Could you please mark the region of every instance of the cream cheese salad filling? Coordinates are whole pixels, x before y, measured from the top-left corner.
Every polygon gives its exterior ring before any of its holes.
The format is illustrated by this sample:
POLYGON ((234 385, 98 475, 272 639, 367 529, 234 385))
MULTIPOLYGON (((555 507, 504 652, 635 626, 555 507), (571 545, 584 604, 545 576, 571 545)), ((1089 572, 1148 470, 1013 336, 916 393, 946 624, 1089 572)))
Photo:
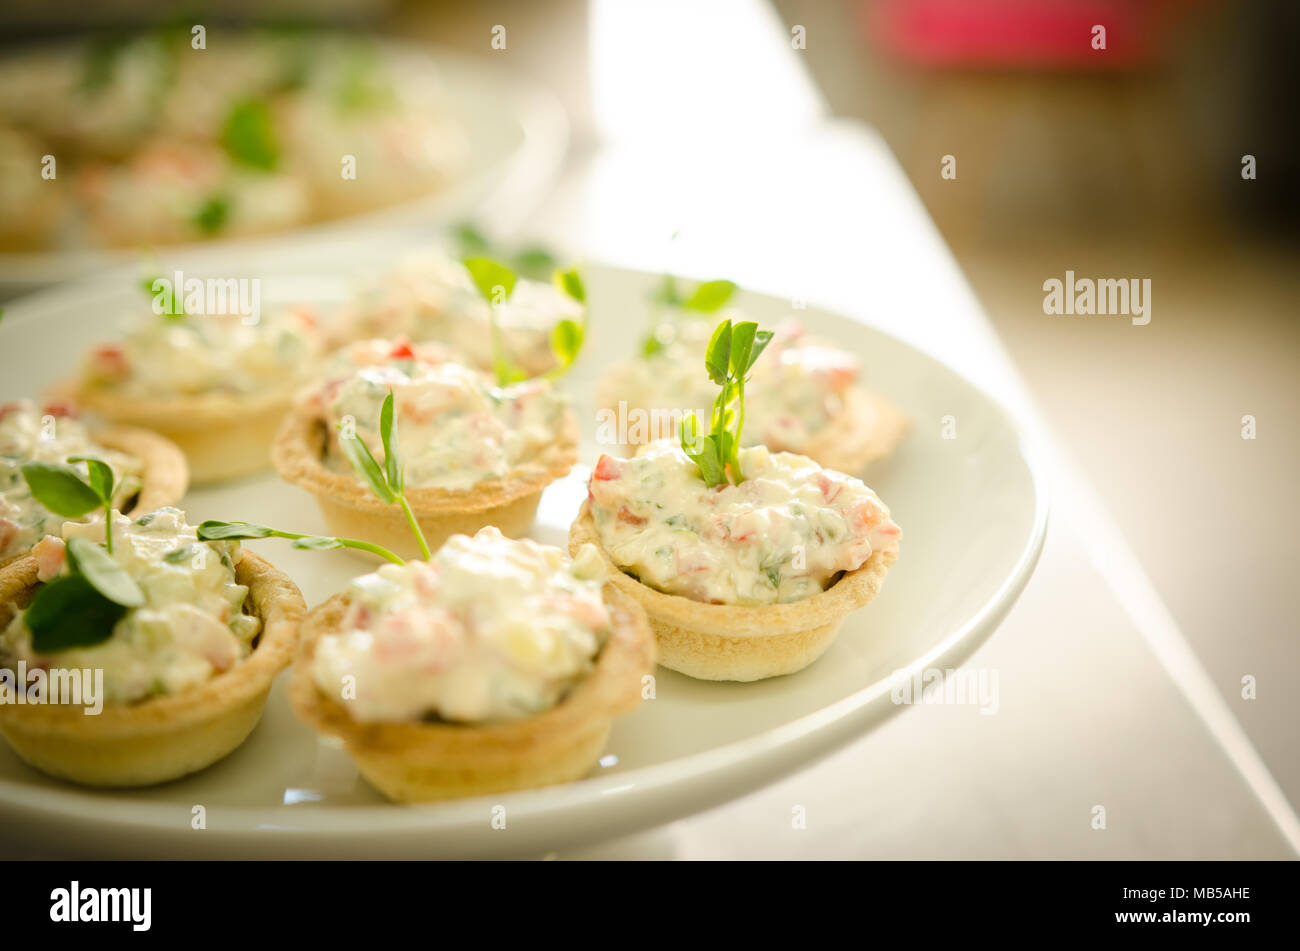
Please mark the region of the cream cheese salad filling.
POLYGON ((541 378, 498 387, 484 372, 465 366, 441 345, 371 340, 354 344, 338 355, 331 368, 351 370, 328 381, 318 395, 334 435, 326 463, 337 472, 353 473, 336 440, 341 426, 351 426, 378 459, 384 458, 379 430, 380 409, 390 389, 393 393, 399 455, 405 466, 405 484, 414 488, 470 489, 484 480, 503 477, 553 443, 565 422, 567 400, 541 378))
MULTIPOLYGON (((490 368, 493 356, 489 309, 464 265, 437 249, 427 249, 409 254, 390 272, 369 282, 358 293, 344 322, 353 336, 406 337, 415 341, 442 341, 466 355, 475 366, 490 368)), ((549 283, 519 278, 509 299, 497 307, 497 321, 503 348, 511 359, 532 372, 540 372, 555 362, 549 345, 552 328, 562 319, 582 320, 582 306, 549 283)))
MULTIPOLYGON (((68 407, 52 403, 39 410, 30 400, 0 404, 0 564, 29 550, 46 535, 58 533, 66 519, 47 510, 33 497, 20 468, 29 461, 64 463, 69 456, 91 456, 102 460, 113 469, 115 489, 114 506, 121 507, 140 491, 143 468, 141 461, 132 456, 100 446, 94 442, 83 423, 69 414, 68 407)), ((87 478, 86 463, 79 463, 74 466, 83 478, 87 478)))
POLYGON ((90 352, 84 370, 88 382, 136 398, 187 396, 214 393, 245 395, 289 388, 302 379, 319 356, 321 345, 313 315, 303 308, 265 311, 254 322, 234 313, 215 315, 189 314, 174 316, 147 313, 132 323, 120 341, 101 345, 90 352))
POLYGON ((528 540, 510 540, 490 525, 472 536, 453 535, 429 561, 384 566, 351 582, 349 606, 337 633, 322 635, 316 646, 312 674, 319 689, 342 704, 355 721, 402 722, 430 719, 470 723, 514 720, 544 711, 561 700, 590 670, 609 632, 611 618, 600 594, 605 573, 600 553, 589 544, 571 560, 558 549, 528 540))
MULTIPOLYGON (((128 609, 106 640, 92 646, 70 648, 42 655, 34 650, 24 611, 17 614, 0 636, 0 666, 13 668, 23 660, 28 667, 103 670, 105 702, 124 704, 182 691, 234 667, 249 656, 262 622, 256 617, 242 612, 249 589, 235 582, 235 566, 243 555, 237 541, 199 541, 180 509, 165 507, 131 520, 115 512, 112 557, 136 581, 144 596, 144 605, 128 609)), ((35 548, 39 580, 48 581, 67 572, 65 541, 80 537, 102 543, 105 525, 102 521, 84 524, 67 522, 60 537, 47 536, 35 548)))
POLYGON ((601 456, 589 481, 589 506, 603 547, 613 562, 645 584, 666 593, 714 604, 757 605, 798 601, 826 589, 840 573, 859 568, 877 551, 896 551, 902 534, 878 496, 859 479, 822 467, 806 457, 755 447, 739 451, 744 482, 707 488, 693 463, 673 441, 659 440, 642 447, 632 459, 601 456))
MULTIPOLYGON (((800 452, 844 411, 846 390, 858 381, 860 367, 855 356, 828 341, 809 335, 799 322, 790 319, 778 326, 762 360, 755 364, 746 391, 746 414, 743 438, 747 445, 765 445, 774 450, 800 452)), ((681 314, 657 327, 655 351, 617 365, 607 374, 601 402, 615 410, 620 399, 630 408, 693 411, 706 420, 717 389, 699 370, 713 326, 711 321, 681 314)), ((648 438, 668 438, 672 433, 654 432, 648 438)))

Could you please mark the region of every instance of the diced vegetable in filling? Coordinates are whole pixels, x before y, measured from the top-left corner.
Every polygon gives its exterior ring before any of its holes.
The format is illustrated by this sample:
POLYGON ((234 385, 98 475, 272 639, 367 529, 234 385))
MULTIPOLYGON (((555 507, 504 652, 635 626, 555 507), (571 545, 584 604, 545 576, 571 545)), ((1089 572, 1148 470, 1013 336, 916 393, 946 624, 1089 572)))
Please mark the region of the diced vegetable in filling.
MULTIPOLYGON (((106 462, 113 471, 116 490, 113 504, 119 507, 136 495, 141 487, 142 464, 137 458, 97 445, 83 423, 72 415, 66 405, 50 404, 40 410, 29 400, 0 405, 0 563, 29 550, 47 534, 58 534, 66 519, 47 510, 33 496, 21 472, 22 464, 32 461, 62 463, 70 456, 92 456, 106 462)), ((74 466, 86 477, 86 463, 79 463, 74 466)))
POLYGON ((315 649, 313 677, 320 690, 340 702, 357 721, 414 721, 430 719, 472 723, 513 720, 535 714, 556 704, 590 671, 609 632, 610 616, 600 594, 605 572, 599 553, 589 544, 572 561, 558 549, 531 541, 506 539, 496 528, 486 527, 473 536, 455 535, 429 561, 385 566, 351 582, 349 607, 338 632, 322 635, 315 649))
POLYGON ((604 549, 617 566, 658 590, 708 603, 750 605, 797 601, 824 590, 841 573, 859 568, 876 552, 896 550, 902 533, 877 495, 859 479, 822 467, 806 457, 756 447, 740 450, 744 482, 706 487, 695 465, 674 442, 662 439, 641 448, 631 460, 601 455, 589 483, 590 509, 604 549))
POLYGON ((464 366, 443 346, 375 340, 351 345, 331 366, 332 379, 318 393, 334 435, 326 463, 339 472, 349 473, 353 470, 336 442, 340 426, 351 426, 378 459, 384 458, 378 425, 383 401, 392 389, 399 452, 408 486, 464 490, 491 478, 501 478, 552 443, 564 425, 567 401, 541 378, 500 387, 484 372, 464 366))
MULTIPOLYGON (((14 669, 20 660, 33 667, 103 670, 103 701, 112 704, 123 704, 181 691, 229 670, 247 658, 262 624, 257 617, 242 612, 249 589, 235 581, 235 566, 243 555, 237 541, 199 541, 180 509, 165 507, 131 520, 115 513, 113 558, 138 585, 145 599, 141 606, 127 609, 107 639, 96 644, 42 653, 34 649, 25 611, 19 612, 0 636, 0 666, 14 669)), ((66 523, 62 538, 47 535, 35 548, 40 581, 47 582, 68 573, 65 542, 77 538, 104 541, 103 521, 85 524, 66 523)))

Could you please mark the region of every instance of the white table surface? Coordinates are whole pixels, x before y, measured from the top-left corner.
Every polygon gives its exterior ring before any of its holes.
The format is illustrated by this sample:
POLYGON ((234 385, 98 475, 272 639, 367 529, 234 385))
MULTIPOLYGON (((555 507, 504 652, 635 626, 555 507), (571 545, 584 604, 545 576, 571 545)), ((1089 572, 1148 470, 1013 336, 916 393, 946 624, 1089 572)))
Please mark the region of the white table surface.
MULTIPOLYGON (((917 705, 823 762, 737 801, 661 829, 559 858, 1293 858, 1300 847, 1300 823, 1184 640, 1093 491, 1048 430, 951 255, 882 139, 861 125, 830 120, 769 10, 736 0, 716 15, 751 38, 744 46, 762 66, 726 60, 744 77, 781 77, 781 102, 758 121, 736 103, 747 84, 679 81, 692 95, 669 105, 628 78, 646 69, 634 52, 601 40, 604 21, 619 16, 621 30, 644 33, 652 27, 598 2, 593 9, 593 89, 605 144, 572 162, 561 184, 518 230, 614 263, 701 276, 726 276, 756 290, 803 299, 857 316, 937 356, 999 397, 1023 420, 1047 454, 1054 484, 1052 525, 1037 573, 1003 626, 969 663, 999 674, 1000 706, 990 717, 973 706, 917 705), (711 129, 708 116, 747 116, 742 139, 733 123, 711 129), (1106 829, 1092 828, 1096 805, 1106 809, 1106 829), (805 829, 791 819, 802 806, 805 829)), ((675 71, 693 68, 689 49, 673 59, 675 71)))

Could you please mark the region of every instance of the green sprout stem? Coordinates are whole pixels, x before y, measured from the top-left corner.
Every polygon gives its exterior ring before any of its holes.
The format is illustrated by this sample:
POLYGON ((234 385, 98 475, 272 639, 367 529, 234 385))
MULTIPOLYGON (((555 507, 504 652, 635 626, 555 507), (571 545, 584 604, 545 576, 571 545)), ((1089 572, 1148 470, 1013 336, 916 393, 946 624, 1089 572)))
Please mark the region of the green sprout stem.
POLYGON ((398 493, 397 498, 416 540, 424 560, 429 561, 431 553, 424 535, 404 493, 398 493))

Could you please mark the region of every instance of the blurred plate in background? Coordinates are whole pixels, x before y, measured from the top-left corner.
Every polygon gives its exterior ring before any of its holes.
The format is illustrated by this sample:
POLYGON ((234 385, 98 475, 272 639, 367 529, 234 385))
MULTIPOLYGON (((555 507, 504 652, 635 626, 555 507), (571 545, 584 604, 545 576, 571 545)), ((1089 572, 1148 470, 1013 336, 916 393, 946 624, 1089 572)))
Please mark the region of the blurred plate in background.
MULTIPOLYGON (((474 58, 438 49, 378 40, 384 58, 400 68, 431 73, 467 139, 467 154, 462 173, 439 190, 415 201, 263 236, 162 247, 170 263, 198 267, 202 261, 222 259, 236 252, 256 258, 292 250, 302 253, 343 239, 360 244, 368 237, 405 232, 428 237, 457 219, 470 218, 500 230, 514 225, 530 211, 557 174, 568 148, 568 120, 558 100, 544 89, 474 58)), ((139 262, 143 255, 139 250, 57 250, 36 252, 0 252, 0 299, 7 299, 35 289, 106 268, 139 262)))

